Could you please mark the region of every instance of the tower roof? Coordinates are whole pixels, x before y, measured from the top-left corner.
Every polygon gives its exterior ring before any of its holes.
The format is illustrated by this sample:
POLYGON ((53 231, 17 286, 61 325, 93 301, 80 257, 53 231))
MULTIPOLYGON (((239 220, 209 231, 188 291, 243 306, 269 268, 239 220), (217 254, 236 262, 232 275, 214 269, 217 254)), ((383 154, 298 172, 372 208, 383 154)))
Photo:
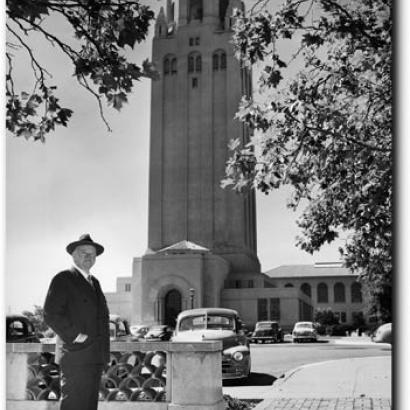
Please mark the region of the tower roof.
POLYGON ((343 267, 340 263, 334 264, 329 263, 327 264, 303 265, 304 264, 296 265, 283 265, 273 269, 266 271, 265 274, 270 277, 275 279, 280 278, 299 278, 303 277, 338 276, 350 276, 355 277, 358 275, 351 272, 349 268, 343 267))
POLYGON ((186 252, 193 253, 200 253, 209 252, 211 251, 207 248, 203 247, 192 242, 185 240, 184 240, 169 246, 161 249, 156 253, 188 253, 186 252))

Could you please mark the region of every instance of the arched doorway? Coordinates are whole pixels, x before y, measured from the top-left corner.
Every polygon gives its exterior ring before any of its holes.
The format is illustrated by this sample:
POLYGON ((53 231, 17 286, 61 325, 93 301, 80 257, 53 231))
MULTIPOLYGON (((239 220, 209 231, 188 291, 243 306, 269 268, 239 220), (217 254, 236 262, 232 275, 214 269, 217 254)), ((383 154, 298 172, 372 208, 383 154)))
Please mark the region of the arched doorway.
POLYGON ((172 289, 165 295, 164 302, 164 324, 175 327, 177 315, 181 312, 182 308, 182 297, 180 292, 176 289, 172 289))

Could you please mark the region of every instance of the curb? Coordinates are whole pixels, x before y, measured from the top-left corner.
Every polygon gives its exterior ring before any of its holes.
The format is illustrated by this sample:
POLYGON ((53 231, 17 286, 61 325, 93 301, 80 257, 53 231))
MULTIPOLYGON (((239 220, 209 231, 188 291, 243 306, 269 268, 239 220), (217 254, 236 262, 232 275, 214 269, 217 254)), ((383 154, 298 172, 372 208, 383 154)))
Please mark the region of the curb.
MULTIPOLYGON (((288 381, 292 376, 298 372, 307 368, 318 366, 329 363, 334 362, 336 362, 346 360, 350 360, 345 358, 343 359, 334 359, 322 361, 321 362, 311 363, 297 367, 297 368, 291 370, 284 374, 284 376, 278 379, 272 384, 273 388, 278 387, 279 387, 284 383, 288 381)), ((387 356, 382 355, 380 356, 371 356, 372 360, 374 358, 383 358, 387 356)), ((355 358, 358 359, 367 359, 367 357, 363 358, 355 358)), ((390 344, 386 344, 384 345, 391 346, 390 344)))

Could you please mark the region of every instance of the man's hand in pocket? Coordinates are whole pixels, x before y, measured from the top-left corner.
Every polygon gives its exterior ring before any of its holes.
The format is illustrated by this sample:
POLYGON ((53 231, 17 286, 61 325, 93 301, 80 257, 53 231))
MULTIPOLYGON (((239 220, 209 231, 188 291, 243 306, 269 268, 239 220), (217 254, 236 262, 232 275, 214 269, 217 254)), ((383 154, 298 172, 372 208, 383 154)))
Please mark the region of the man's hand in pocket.
POLYGON ((74 339, 73 343, 83 343, 87 340, 88 336, 88 335, 80 333, 79 333, 75 339, 74 339))

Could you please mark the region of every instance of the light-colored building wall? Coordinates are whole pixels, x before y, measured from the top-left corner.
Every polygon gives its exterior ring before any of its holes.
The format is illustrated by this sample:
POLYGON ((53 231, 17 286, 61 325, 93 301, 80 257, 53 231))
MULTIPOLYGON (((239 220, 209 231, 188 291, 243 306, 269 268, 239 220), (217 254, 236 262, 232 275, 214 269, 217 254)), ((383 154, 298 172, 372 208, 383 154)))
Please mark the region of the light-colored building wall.
POLYGON ((173 289, 177 290, 182 298, 182 310, 191 308, 191 300, 194 307, 212 307, 220 305, 220 290, 229 271, 229 264, 221 257, 204 252, 200 253, 163 254, 159 253, 135 259, 132 283, 135 290, 132 308, 132 321, 136 323, 154 324, 163 322, 165 314, 165 299, 167 292, 173 289), (192 290, 194 297, 191 299, 192 290))
POLYGON ((311 287, 312 295, 311 302, 315 310, 318 309, 325 309, 329 308, 334 312, 340 313, 343 312, 346 314, 346 319, 345 323, 349 324, 353 322, 353 313, 362 312, 366 318, 365 311, 365 305, 362 297, 362 302, 352 302, 351 287, 352 284, 357 282, 356 277, 345 277, 341 276, 339 277, 323 277, 285 278, 276 281, 279 288, 283 288, 287 284, 292 284, 299 290, 303 283, 308 283, 311 287), (345 302, 335 302, 334 287, 336 283, 343 283, 345 290, 345 302), (319 302, 318 299, 317 286, 322 283, 326 284, 328 289, 328 302, 319 302))
POLYGON ((132 299, 132 293, 130 292, 127 293, 123 292, 106 292, 105 295, 107 302, 108 307, 110 314, 114 314, 118 315, 124 319, 131 323, 132 299))
POLYGON ((361 301, 355 300, 352 296, 352 286, 360 286, 357 274, 353 274, 349 269, 343 267, 341 263, 333 263, 320 263, 313 265, 285 265, 268 271, 267 274, 278 288, 284 288, 291 286, 300 289, 308 284, 311 290, 311 302, 314 309, 325 309, 329 308, 334 312, 339 314, 339 318, 342 323, 349 324, 353 324, 355 315, 361 312, 367 321, 369 316, 366 313, 366 301, 361 293, 361 301), (318 285, 326 285, 328 297, 327 301, 320 301, 318 297, 318 285), (335 297, 335 285, 344 287, 344 292, 345 296, 344 300, 337 301, 335 297))
POLYGON ((221 299, 222 307, 234 309, 240 312, 242 319, 249 328, 253 328, 258 320, 278 320, 283 329, 288 331, 292 329, 294 324, 298 321, 312 319, 302 317, 299 306, 301 302, 307 306, 311 306, 311 300, 299 290, 295 288, 285 288, 281 289, 269 288, 247 288, 245 289, 224 289, 221 293, 221 299), (280 313, 279 316, 271 317, 271 299, 279 298, 280 313), (267 318, 258 317, 258 300, 266 299, 267 318))

